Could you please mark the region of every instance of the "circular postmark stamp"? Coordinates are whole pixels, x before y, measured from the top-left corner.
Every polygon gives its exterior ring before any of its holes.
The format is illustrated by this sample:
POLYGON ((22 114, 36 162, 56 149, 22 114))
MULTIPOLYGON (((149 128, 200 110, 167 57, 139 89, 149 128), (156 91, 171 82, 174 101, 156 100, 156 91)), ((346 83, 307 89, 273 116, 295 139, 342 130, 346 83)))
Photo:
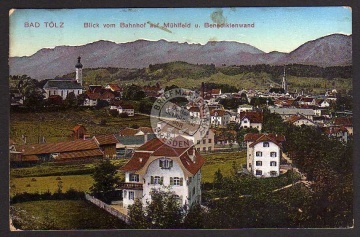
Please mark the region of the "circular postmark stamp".
POLYGON ((180 88, 176 88, 164 92, 164 93, 157 98, 152 107, 150 118, 152 128, 158 139, 167 145, 176 148, 186 148, 191 146, 202 140, 202 139, 208 132, 210 125, 210 115, 208 106, 197 92, 191 90, 180 88))

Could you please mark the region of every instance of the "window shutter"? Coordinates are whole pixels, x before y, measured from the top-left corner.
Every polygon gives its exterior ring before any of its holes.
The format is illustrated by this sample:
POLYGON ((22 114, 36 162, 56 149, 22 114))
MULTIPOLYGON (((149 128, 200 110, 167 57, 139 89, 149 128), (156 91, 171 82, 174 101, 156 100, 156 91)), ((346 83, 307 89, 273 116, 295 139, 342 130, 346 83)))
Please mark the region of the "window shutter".
POLYGON ((151 176, 151 184, 154 184, 154 176, 151 176))
POLYGON ((159 160, 159 165, 162 169, 163 167, 163 161, 161 160, 159 160))
POLYGON ((170 177, 170 185, 174 185, 174 181, 173 177, 170 177))
POLYGON ((160 181, 161 186, 163 183, 163 176, 161 176, 160 181))
POLYGON ((170 168, 173 167, 173 160, 171 160, 169 166, 170 168))
POLYGON ((180 186, 183 186, 183 178, 180 178, 180 186))

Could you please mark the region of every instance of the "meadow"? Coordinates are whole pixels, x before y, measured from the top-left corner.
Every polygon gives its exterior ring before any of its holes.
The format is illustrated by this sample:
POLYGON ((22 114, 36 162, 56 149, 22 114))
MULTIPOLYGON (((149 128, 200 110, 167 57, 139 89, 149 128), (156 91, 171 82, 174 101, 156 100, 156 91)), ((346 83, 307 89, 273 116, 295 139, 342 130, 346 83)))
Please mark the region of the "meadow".
POLYGON ((142 126, 150 126, 150 121, 148 116, 136 115, 133 117, 123 118, 111 116, 106 109, 81 109, 79 110, 70 110, 54 112, 23 113, 17 112, 11 112, 10 117, 10 138, 19 144, 21 144, 23 135, 27 137, 27 143, 37 143, 40 138, 44 137, 47 143, 71 140, 72 129, 78 124, 84 125, 89 135, 92 135, 118 133, 123 128, 135 125, 142 126))
POLYGON ((13 220, 14 227, 24 230, 66 230, 97 229, 124 229, 128 228, 127 224, 103 210, 88 202, 83 200, 43 200, 41 201, 34 201, 18 203, 14 204, 11 208, 11 213, 13 217, 16 216, 13 220))
MULTIPOLYGON (((32 193, 44 193, 48 191, 52 193, 56 192, 60 187, 63 192, 65 192, 71 188, 80 191, 89 191, 89 188, 92 186, 93 182, 91 175, 95 167, 96 163, 80 164, 66 164, 45 163, 37 166, 22 168, 12 168, 10 172, 10 196, 13 196, 17 193, 21 193, 25 192, 32 193)), ((242 152, 216 153, 203 155, 206 160, 206 162, 202 169, 202 182, 212 182, 214 174, 219 168, 224 176, 230 176, 233 169, 233 163, 235 162, 236 168, 240 170, 242 164, 245 163, 246 153, 242 152)), ((126 159, 121 159, 119 160, 113 160, 112 163, 118 168, 125 164, 128 160, 126 159)), ((119 171, 118 175, 119 179, 123 179, 125 175, 119 171)))

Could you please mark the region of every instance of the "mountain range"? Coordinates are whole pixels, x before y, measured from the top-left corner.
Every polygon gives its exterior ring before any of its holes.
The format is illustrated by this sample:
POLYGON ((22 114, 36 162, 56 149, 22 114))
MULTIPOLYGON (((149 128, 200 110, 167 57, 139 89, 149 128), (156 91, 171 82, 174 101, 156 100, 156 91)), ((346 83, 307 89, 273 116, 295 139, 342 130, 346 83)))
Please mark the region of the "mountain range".
POLYGON ((82 58, 81 61, 85 68, 113 67, 120 68, 142 68, 147 67, 151 64, 163 63, 175 61, 182 61, 194 64, 213 64, 220 66, 224 64, 229 65, 244 65, 267 64, 273 65, 298 64, 314 65, 323 67, 352 65, 352 35, 332 34, 305 43, 289 53, 275 52, 266 53, 248 44, 229 41, 210 41, 204 45, 198 44, 171 42, 163 40, 155 41, 139 40, 132 42, 118 44, 110 41, 106 41, 102 40, 80 46, 58 46, 52 49, 45 48, 38 51, 34 54, 30 56, 14 57, 9 58, 10 75, 21 75, 25 74, 37 79, 45 79, 52 78, 66 74, 75 71, 75 65, 79 54, 82 58))

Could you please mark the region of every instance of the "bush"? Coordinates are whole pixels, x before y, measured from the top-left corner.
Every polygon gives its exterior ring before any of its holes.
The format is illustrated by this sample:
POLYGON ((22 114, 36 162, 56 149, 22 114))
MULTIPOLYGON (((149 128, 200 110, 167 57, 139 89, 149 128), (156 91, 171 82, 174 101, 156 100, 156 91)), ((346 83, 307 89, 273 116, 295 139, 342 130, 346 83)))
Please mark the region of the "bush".
POLYGON ((64 193, 60 192, 52 193, 48 190, 47 192, 43 193, 37 193, 39 192, 33 193, 29 193, 25 192, 23 193, 17 194, 10 199, 10 204, 13 204, 23 202, 31 201, 48 200, 84 200, 85 198, 84 192, 75 190, 76 189, 71 188, 66 192, 64 193))
POLYGON ((121 118, 128 118, 129 117, 127 113, 120 113, 119 116, 121 118))

